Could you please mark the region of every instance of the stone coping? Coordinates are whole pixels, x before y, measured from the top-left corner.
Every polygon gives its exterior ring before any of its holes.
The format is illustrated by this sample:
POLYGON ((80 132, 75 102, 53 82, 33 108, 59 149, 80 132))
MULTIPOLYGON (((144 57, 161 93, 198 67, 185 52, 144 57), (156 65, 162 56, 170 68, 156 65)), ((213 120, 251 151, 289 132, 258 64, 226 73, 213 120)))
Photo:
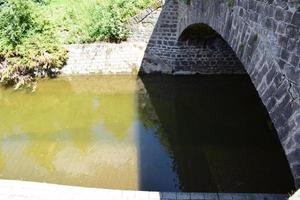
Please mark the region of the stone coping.
MULTIPOLYGON (((5 180, 0 180, 0 199, 3 200, 257 200, 284 200, 288 199, 288 195, 282 194, 266 194, 244 193, 191 193, 169 192, 154 192, 138 191, 118 190, 104 189, 88 188, 73 186, 67 186, 52 184, 21 181, 5 180)), ((291 200, 298 200, 300 194, 295 194, 295 197, 292 197, 291 200)))

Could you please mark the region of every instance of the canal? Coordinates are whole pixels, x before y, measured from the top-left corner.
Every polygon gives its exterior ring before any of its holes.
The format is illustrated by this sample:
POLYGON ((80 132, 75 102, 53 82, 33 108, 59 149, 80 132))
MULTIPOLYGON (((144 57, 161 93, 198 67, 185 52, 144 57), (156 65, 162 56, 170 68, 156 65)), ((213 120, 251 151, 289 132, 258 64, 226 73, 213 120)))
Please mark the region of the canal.
POLYGON ((40 81, 36 92, 16 91, 6 88, 0 89, 0 179, 7 179, 33 181, 90 187, 155 191, 218 192, 288 193, 294 189, 292 176, 284 153, 272 124, 248 76, 244 75, 169 76, 155 75, 138 77, 130 76, 76 76, 40 81))

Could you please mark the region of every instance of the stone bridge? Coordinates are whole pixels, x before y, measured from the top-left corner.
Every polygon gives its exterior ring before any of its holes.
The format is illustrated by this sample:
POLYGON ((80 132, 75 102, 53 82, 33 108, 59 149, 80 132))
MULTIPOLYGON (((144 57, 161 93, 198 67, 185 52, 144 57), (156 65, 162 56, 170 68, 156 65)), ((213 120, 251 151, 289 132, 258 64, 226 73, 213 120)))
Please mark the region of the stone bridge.
POLYGON ((283 0, 177 0, 167 0, 164 5, 147 47, 140 72, 144 73, 159 72, 173 74, 182 74, 199 73, 204 74, 227 73, 248 73, 263 103, 267 109, 276 129, 291 168, 296 186, 300 187, 300 55, 300 11, 296 2, 283 0))

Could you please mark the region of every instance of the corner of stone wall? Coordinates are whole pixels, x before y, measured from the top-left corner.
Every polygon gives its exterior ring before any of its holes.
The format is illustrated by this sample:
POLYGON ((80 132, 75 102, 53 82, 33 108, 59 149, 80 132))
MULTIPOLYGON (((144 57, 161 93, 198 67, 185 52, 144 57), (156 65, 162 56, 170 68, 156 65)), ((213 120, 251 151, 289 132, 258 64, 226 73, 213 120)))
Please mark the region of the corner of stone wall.
POLYGON ((130 21, 130 25, 131 35, 127 41, 118 44, 102 42, 91 44, 83 44, 65 45, 69 52, 68 55, 69 57, 66 65, 62 70, 62 75, 83 74, 135 74, 139 71, 144 56, 145 50, 159 15, 161 11, 161 7, 153 8, 152 7, 146 9, 136 16, 130 21))

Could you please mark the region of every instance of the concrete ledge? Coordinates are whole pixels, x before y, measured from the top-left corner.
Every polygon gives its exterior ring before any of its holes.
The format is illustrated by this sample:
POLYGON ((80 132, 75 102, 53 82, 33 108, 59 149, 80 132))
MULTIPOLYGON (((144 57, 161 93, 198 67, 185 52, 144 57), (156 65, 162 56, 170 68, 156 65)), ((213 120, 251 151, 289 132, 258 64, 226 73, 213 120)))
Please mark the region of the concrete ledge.
MULTIPOLYGON (((59 185, 53 184, 20 181, 4 180, 0 180, 0 199, 3 200, 257 200, 284 200, 288 199, 288 195, 280 194, 251 194, 245 193, 241 194, 235 193, 189 193, 167 192, 155 192, 133 191, 103 189, 101 189, 59 185)), ((299 199, 297 195, 290 200, 299 199)))

